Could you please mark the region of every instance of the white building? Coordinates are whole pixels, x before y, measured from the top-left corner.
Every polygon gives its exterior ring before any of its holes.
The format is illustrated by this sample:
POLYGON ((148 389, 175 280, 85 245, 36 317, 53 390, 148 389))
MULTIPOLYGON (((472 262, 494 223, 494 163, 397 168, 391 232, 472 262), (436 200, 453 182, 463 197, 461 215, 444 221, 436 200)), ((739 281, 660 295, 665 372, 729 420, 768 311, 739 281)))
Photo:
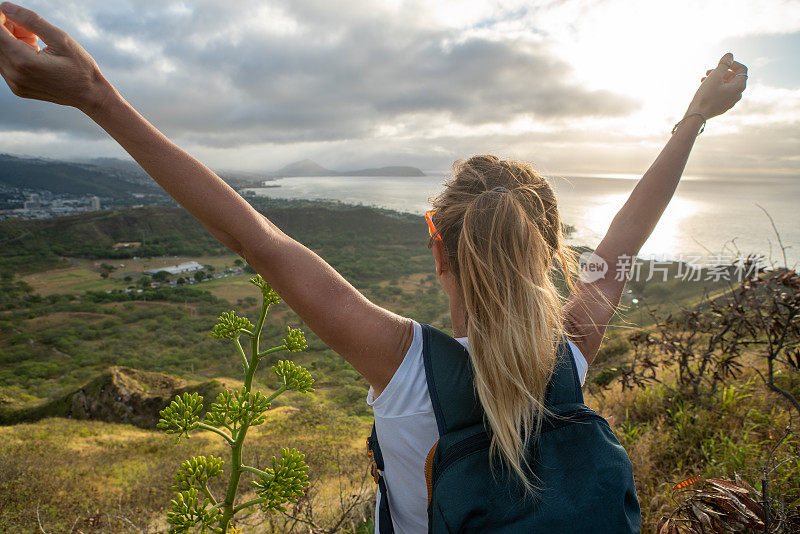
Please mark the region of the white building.
POLYGON ((36 194, 30 194, 28 200, 23 203, 24 209, 29 210, 33 210, 41 208, 41 200, 40 195, 36 194))
POLYGON ((101 209, 100 200, 97 196, 94 196, 90 197, 90 209, 94 211, 99 210, 101 209))
POLYGON ((203 269, 202 265, 195 261, 188 262, 185 262, 175 266, 170 266, 146 270, 145 272, 152 275, 161 271, 165 271, 173 275, 197 271, 203 269))

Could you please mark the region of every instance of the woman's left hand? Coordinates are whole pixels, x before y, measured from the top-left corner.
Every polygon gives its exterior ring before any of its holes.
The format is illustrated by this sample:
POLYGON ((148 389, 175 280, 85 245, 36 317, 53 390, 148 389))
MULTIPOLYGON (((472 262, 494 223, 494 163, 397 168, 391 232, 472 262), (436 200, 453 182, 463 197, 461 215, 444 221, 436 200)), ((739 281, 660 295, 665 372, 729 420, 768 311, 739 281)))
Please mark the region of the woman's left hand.
POLYGON ((65 32, 45 20, 36 13, 5 1, 0 8, 0 73, 14 94, 21 97, 52 102, 88 111, 102 102, 108 86, 93 58, 74 40, 65 32), (39 51, 37 44, 39 37, 47 47, 39 51))
POLYGON ((708 70, 702 80, 685 115, 695 112, 700 113, 705 120, 722 114, 729 110, 742 98, 742 94, 746 87, 748 70, 746 66, 734 60, 733 54, 729 52, 722 56, 716 68, 708 70))

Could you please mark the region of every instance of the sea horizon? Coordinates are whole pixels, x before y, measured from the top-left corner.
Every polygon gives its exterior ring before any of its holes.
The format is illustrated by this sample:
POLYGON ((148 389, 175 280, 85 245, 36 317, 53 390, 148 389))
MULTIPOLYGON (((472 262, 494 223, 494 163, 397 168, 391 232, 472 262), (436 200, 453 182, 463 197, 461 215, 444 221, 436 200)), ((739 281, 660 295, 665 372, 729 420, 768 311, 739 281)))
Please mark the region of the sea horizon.
MULTIPOLYGON (((701 262, 721 263, 740 254, 757 253, 779 266, 785 263, 770 219, 759 206, 771 216, 786 248, 786 263, 791 267, 800 263, 800 228, 797 208, 800 204, 800 177, 776 176, 754 178, 686 175, 681 181, 672 200, 650 238, 643 246, 638 257, 647 259, 691 261, 692 257, 701 257, 701 262)), ((450 172, 425 170, 426 177, 344 176, 319 176, 276 178, 265 181, 271 187, 245 187, 242 192, 251 191, 259 197, 339 201, 348 204, 370 206, 420 215, 429 208, 429 199, 441 189, 450 172)), ((576 229, 569 239, 570 244, 597 247, 614 216, 623 204, 641 176, 629 173, 606 173, 548 176, 557 196, 563 221, 576 229)))

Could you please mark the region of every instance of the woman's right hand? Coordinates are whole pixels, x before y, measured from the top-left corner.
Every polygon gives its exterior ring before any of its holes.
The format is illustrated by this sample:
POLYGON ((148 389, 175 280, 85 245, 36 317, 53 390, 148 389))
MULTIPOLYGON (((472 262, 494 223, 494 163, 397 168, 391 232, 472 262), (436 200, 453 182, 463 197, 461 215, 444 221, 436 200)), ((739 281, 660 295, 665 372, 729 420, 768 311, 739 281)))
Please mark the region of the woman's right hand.
POLYGON ((86 112, 101 104, 110 88, 92 57, 65 32, 45 20, 36 13, 8 2, 3 2, 0 7, 0 73, 13 93, 19 97, 47 101, 74 107, 86 112), (48 46, 40 51, 34 44, 36 35, 48 46))
POLYGON ((722 56, 717 67, 706 72, 706 77, 701 78, 701 83, 685 115, 686 116, 692 113, 699 113, 706 119, 723 114, 734 106, 742 97, 742 93, 746 87, 746 83, 748 70, 746 66, 733 60, 733 54, 729 52, 722 56))

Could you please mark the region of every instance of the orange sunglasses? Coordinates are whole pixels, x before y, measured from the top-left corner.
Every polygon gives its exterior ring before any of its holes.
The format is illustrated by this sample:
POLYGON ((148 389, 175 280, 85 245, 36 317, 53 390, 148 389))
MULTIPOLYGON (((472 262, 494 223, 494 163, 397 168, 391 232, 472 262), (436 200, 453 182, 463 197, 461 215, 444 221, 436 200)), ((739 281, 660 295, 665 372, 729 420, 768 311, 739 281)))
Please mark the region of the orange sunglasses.
POLYGON ((433 238, 442 241, 441 235, 438 232, 434 224, 433 220, 433 216, 437 210, 429 210, 425 212, 425 217, 428 225, 429 235, 433 238))

